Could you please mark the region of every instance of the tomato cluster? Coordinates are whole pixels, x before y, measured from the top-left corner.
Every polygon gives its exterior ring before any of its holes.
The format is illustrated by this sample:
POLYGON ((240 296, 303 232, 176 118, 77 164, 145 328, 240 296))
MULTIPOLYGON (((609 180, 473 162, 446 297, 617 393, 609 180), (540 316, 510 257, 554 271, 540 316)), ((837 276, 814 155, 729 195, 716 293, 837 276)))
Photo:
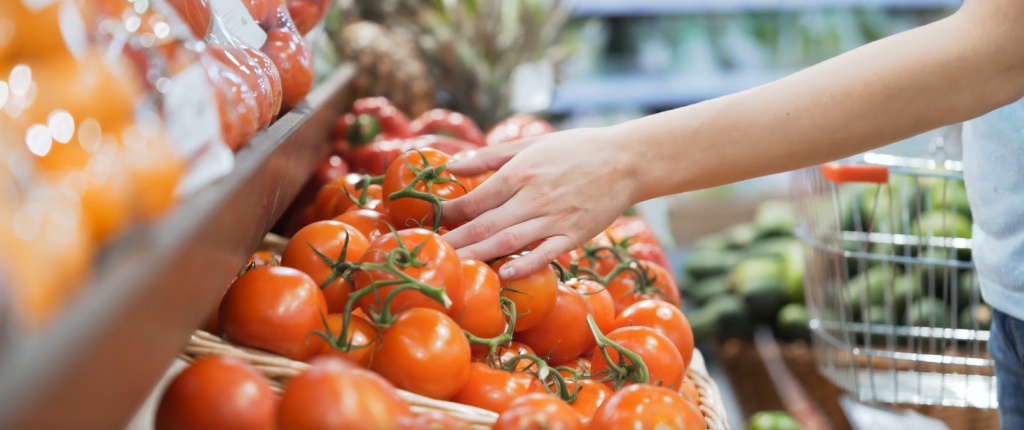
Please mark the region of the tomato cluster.
MULTIPOLYGON (((214 331, 228 341, 312 364, 312 369, 288 382, 268 426, 287 428, 469 428, 452 417, 430 414, 415 416, 395 392, 399 389, 439 400, 457 402, 499 413, 496 429, 551 428, 706 428, 691 381, 685 377, 693 351, 693 333, 679 306, 679 295, 670 273, 659 264, 634 257, 632 237, 622 234, 621 222, 587 244, 534 274, 512 281, 501 281, 495 270, 506 261, 525 255, 528 249, 491 262, 461 260, 439 232, 455 227, 440 221, 439 201, 458 198, 473 189, 475 184, 444 170, 450 156, 436 149, 422 148, 401 153, 379 178, 353 174, 325 187, 315 204, 318 219, 298 228, 279 257, 257 254, 228 289, 217 310, 214 331)), ((188 421, 195 428, 232 426, 226 421, 188 421)), ((231 413, 195 419, 229 420, 231 413)), ((160 407, 173 409, 179 404, 168 400, 160 407)), ((210 401, 209 409, 232 399, 210 401)), ((176 399, 174 384, 166 399, 176 399)))

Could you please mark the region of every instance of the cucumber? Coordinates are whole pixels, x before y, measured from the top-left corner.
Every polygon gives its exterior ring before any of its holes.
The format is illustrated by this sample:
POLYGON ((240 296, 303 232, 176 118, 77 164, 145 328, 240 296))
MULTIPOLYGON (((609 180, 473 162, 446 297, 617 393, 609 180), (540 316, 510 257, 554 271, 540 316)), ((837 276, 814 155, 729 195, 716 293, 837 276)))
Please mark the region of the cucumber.
POLYGON ((727 275, 719 275, 695 282, 686 292, 686 297, 690 300, 697 306, 702 306, 715 298, 719 296, 732 294, 727 275))
POLYGON ((749 337, 753 329, 753 324, 748 315, 748 311, 743 301, 731 295, 723 295, 714 298, 704 306, 689 314, 688 319, 696 339, 702 340, 723 339, 736 337, 745 338, 749 337))
POLYGON ((938 211, 928 211, 915 221, 912 228, 912 234, 925 237, 963 238, 970 239, 972 236, 972 221, 960 213, 950 213, 938 211))
POLYGON ((728 247, 735 250, 745 249, 746 247, 750 246, 757 237, 757 230, 752 223, 742 223, 729 228, 725 233, 727 239, 728 247))
POLYGON ((729 248, 729 236, 723 233, 720 233, 704 237, 696 241, 693 245, 694 251, 714 250, 719 251, 725 250, 729 248))
POLYGON ((958 304, 962 306, 972 303, 975 298, 975 296, 980 303, 982 301, 982 297, 980 293, 980 287, 976 280, 975 272, 970 270, 966 270, 961 272, 957 282, 958 304))
POLYGON ((750 420, 747 426, 746 430, 801 430, 800 426, 792 416, 784 412, 778 411, 766 411, 755 414, 750 420))
POLYGON ((686 268, 686 273, 696 280, 700 280, 729 272, 740 261, 741 257, 740 253, 733 251, 707 250, 701 250, 692 252, 687 259, 686 268))
POLYGON ((808 310, 802 303, 790 303, 785 306, 778 312, 776 324, 780 334, 784 339, 793 340, 810 340, 810 315, 808 310))
POLYGON ((794 208, 789 202, 782 200, 767 200, 759 205, 756 211, 754 223, 757 237, 762 238, 780 236, 792 236, 794 230, 796 226, 796 218, 794 208))
POLYGON ((993 314, 991 307, 986 304, 982 303, 974 306, 969 306, 961 310, 959 317, 959 324, 958 328, 965 329, 989 330, 992 322, 993 314))
POLYGON ((872 267, 849 281, 844 293, 844 298, 847 306, 850 310, 855 312, 859 310, 862 306, 879 305, 884 303, 885 291, 890 285, 894 285, 897 275, 895 269, 890 265, 884 264, 872 267))
POLYGON ((784 289, 785 278, 784 267, 780 258, 774 257, 750 257, 742 261, 733 271, 730 276, 730 281, 736 288, 737 293, 743 297, 753 316, 759 320, 766 321, 775 321, 777 312, 788 302, 784 289))
POLYGON ((954 212, 962 215, 969 220, 972 219, 972 215, 965 185, 962 181, 952 180, 944 180, 940 183, 931 185, 928 190, 928 208, 938 212, 954 212))
POLYGON ((792 303, 804 303, 805 297, 804 283, 805 269, 805 265, 803 247, 799 242, 794 241, 790 243, 784 251, 782 257, 784 276, 783 284, 784 292, 788 301, 792 303))
POLYGON ((794 237, 772 237, 763 239, 753 242, 744 252, 745 257, 768 256, 774 257, 783 255, 793 243, 799 243, 794 237))
POLYGON ((911 326, 922 327, 928 327, 947 328, 951 326, 951 320, 947 305, 943 301, 930 297, 926 297, 915 302, 906 318, 906 323, 911 326))

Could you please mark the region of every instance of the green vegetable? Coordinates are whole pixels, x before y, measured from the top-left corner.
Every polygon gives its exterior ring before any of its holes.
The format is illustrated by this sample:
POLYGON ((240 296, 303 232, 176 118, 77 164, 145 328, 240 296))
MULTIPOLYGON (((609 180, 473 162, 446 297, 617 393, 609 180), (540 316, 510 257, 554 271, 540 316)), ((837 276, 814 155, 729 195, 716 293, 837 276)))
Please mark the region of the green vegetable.
POLYGON ((686 272, 696 280, 700 280, 726 273, 735 267, 742 257, 739 252, 733 251, 705 250, 698 250, 690 254, 687 259, 686 272))
POLYGON ((915 302, 906 318, 907 325, 921 327, 928 327, 947 328, 951 326, 951 321, 949 312, 947 306, 943 301, 931 297, 927 297, 915 302))
POLYGON ((970 220, 972 216, 965 185, 962 181, 950 180, 943 180, 941 183, 930 186, 928 192, 928 207, 934 211, 939 212, 951 212, 958 213, 966 218, 970 220))
POLYGON ((803 304, 797 303, 792 303, 785 306, 779 311, 776 323, 780 334, 783 338, 797 340, 809 340, 811 335, 809 326, 811 318, 807 308, 803 304))
POLYGON ((888 286, 893 285, 897 275, 895 269, 890 265, 883 264, 871 268, 850 280, 844 293, 844 297, 847 307, 851 310, 855 312, 865 305, 882 304, 884 301, 885 290, 888 286))
POLYGON ((993 314, 991 307, 986 304, 982 303, 975 306, 969 306, 963 309, 959 316, 959 328, 966 329, 970 329, 989 330, 992 322, 993 314))
POLYGON ((728 243, 728 247, 731 249, 743 249, 749 246, 757 237, 757 230, 752 223, 742 223, 734 226, 728 229, 725 233, 728 243))
POLYGON ((796 225, 796 220, 794 208, 789 202, 782 200, 769 200, 762 203, 756 211, 754 223, 757 237, 787 236, 792 235, 796 225))
POLYGON ((751 257, 742 261, 733 271, 730 276, 731 283, 736 287, 737 293, 743 297, 755 318, 764 321, 774 321, 777 313, 788 301, 784 289, 785 278, 784 267, 780 258, 774 257, 751 257))
POLYGON ((751 417, 746 430, 801 430, 800 425, 787 413, 779 411, 768 411, 766 412, 760 412, 751 417))
POLYGON ((695 282, 686 292, 687 299, 693 302, 696 306, 701 306, 719 296, 732 294, 728 280, 728 275, 719 275, 695 282))

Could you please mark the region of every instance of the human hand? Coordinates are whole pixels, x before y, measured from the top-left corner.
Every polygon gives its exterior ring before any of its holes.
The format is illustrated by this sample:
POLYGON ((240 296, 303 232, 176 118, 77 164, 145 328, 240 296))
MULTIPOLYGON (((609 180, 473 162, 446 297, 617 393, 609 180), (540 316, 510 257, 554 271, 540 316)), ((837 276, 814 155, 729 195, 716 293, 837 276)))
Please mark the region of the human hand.
POLYGON ((634 202, 637 192, 635 169, 624 143, 610 128, 570 130, 513 143, 484 148, 467 158, 450 164, 449 169, 453 174, 471 176, 498 169, 494 175, 464 197, 443 203, 442 208, 445 220, 468 222, 445 235, 445 239, 458 250, 460 258, 484 261, 514 253, 541 240, 529 253, 506 264, 498 273, 504 279, 513 279, 531 274, 565 253, 597 235, 634 202))

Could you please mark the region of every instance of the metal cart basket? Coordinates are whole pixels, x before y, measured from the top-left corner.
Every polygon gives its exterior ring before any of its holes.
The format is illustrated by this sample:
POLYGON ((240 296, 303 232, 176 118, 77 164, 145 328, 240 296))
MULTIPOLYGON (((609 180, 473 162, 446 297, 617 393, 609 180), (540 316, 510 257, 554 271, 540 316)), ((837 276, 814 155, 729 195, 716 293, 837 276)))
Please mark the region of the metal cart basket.
POLYGON ((971 215, 963 183, 962 164, 955 155, 960 126, 938 132, 930 142, 911 142, 798 172, 792 185, 798 213, 798 235, 804 245, 806 264, 805 289, 814 337, 813 344, 819 371, 842 389, 864 402, 978 408, 996 408, 995 375, 986 349, 992 310, 982 301, 971 260, 971 215))

